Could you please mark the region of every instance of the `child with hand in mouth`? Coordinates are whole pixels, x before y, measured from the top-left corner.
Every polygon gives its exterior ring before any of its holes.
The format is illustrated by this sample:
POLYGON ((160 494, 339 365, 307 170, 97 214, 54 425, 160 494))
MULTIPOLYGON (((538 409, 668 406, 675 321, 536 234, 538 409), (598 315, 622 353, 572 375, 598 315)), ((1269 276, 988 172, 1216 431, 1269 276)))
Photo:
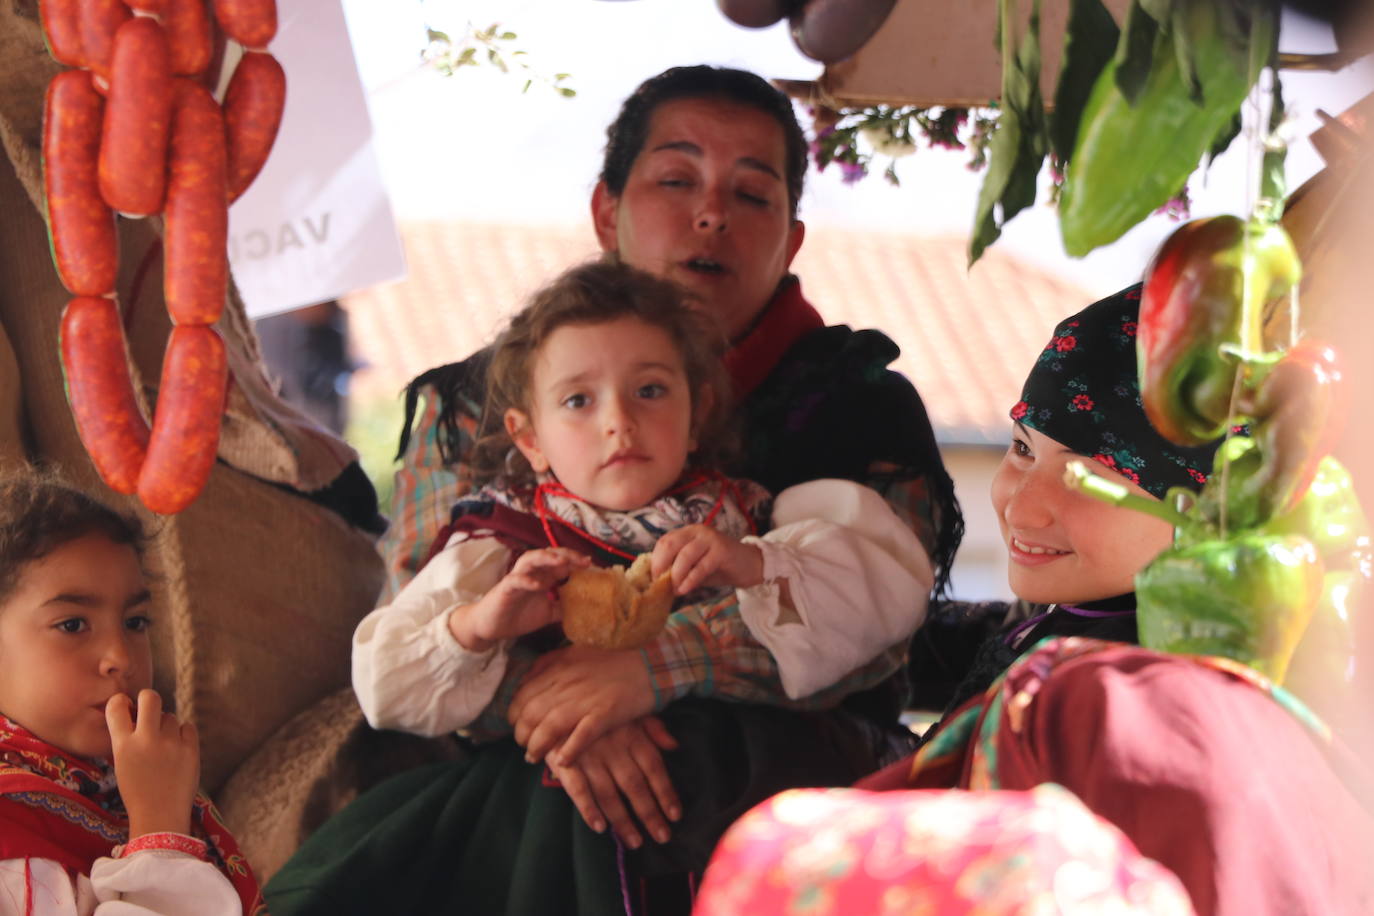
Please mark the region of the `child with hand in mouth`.
POLYGON ((76 491, 30 472, 0 479, 0 914, 181 914, 205 916, 258 913, 262 904, 256 881, 214 806, 198 792, 199 748, 195 726, 163 711, 160 695, 152 689, 151 597, 141 563, 144 535, 137 519, 119 514, 76 491))

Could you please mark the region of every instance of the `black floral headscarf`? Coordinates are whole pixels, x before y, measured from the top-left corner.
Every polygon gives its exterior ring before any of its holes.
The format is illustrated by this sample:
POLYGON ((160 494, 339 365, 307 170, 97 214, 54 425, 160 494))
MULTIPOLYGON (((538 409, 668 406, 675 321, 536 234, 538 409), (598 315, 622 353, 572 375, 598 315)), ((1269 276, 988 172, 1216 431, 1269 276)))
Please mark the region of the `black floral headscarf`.
POLYGON ((1137 378, 1136 336, 1141 288, 1138 284, 1091 305, 1060 323, 1026 379, 1019 402, 1011 408, 1011 418, 1114 470, 1160 499, 1172 485, 1198 490, 1206 480, 1218 443, 1192 448, 1178 446, 1165 439, 1150 425, 1142 407, 1137 378))

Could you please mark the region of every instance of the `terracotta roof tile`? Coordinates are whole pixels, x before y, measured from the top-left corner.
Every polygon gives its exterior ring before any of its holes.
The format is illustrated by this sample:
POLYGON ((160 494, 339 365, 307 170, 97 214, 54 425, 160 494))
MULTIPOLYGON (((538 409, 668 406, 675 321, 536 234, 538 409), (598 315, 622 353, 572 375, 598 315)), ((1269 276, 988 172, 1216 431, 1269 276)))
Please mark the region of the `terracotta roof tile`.
MULTIPOLYGON (((1006 438, 1006 412, 1017 396, 1024 373, 1049 336, 1055 322, 1089 302, 1086 292, 994 247, 970 274, 965 268, 965 240, 886 233, 812 229, 794 265, 809 298, 829 323, 882 328, 903 350, 894 368, 911 378, 922 394, 942 443, 1003 443, 1006 438)), ((457 222, 411 222, 400 226, 410 272, 406 281, 345 296, 355 354, 367 366, 354 377, 354 396, 360 400, 394 396, 409 379, 427 368, 461 358, 489 341, 504 319, 557 271, 595 254, 595 242, 585 226, 530 226, 457 222)))

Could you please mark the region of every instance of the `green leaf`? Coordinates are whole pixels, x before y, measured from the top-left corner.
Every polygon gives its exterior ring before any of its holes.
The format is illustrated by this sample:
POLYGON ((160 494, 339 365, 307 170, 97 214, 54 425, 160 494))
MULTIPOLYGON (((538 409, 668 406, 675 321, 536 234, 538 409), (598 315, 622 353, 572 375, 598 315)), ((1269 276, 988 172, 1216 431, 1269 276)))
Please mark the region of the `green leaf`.
POLYGON ((1242 126, 1242 119, 1239 110, 1230 121, 1222 126, 1212 143, 1205 156, 1205 162, 1208 166, 1227 149, 1235 138, 1240 133, 1242 126))
POLYGON ((1137 3, 1143 12, 1152 18, 1160 27, 1167 26, 1170 22, 1173 11, 1178 2, 1188 2, 1188 0, 1137 0, 1137 3))
POLYGON ((1116 239, 1175 195, 1222 132, 1229 128, 1247 93, 1244 48, 1238 50, 1225 30, 1219 1, 1189 0, 1188 30, 1197 50, 1196 59, 1208 103, 1201 107, 1192 100, 1179 67, 1179 57, 1172 46, 1182 30, 1159 30, 1149 78, 1134 106, 1127 102, 1109 70, 1103 72, 1085 108, 1058 208, 1065 251, 1076 258, 1116 239))
POLYGON ((512 31, 505 31, 498 36, 500 40, 507 41, 514 40, 518 37, 517 34, 512 31))
MULTIPOLYGON (((1198 74, 1198 66, 1195 58, 1197 45, 1196 39, 1206 39, 1212 37, 1207 35, 1194 35, 1194 23, 1196 17, 1190 16, 1191 10, 1190 3, 1206 2, 1211 3, 1215 0, 1186 0, 1174 12, 1170 30, 1172 36, 1179 72, 1191 100, 1200 106, 1205 103, 1204 88, 1198 74)), ((1226 2, 1218 2, 1218 9, 1228 6, 1226 2)))
POLYGON ((1140 0, 1136 0, 1129 8, 1116 50, 1114 58, 1116 65, 1115 77, 1118 88, 1129 103, 1134 104, 1143 88, 1151 70, 1156 39, 1160 25, 1145 10, 1140 0))
POLYGON ((1120 31, 1101 0, 1072 0, 1067 25, 1060 73, 1055 92, 1054 110, 1049 120, 1049 135, 1052 149, 1065 162, 1070 158, 1083 108, 1097 78, 1112 56, 1110 50, 1117 42, 1120 31))
POLYGON ((1034 202, 1038 175, 1045 156, 1047 142, 1043 102, 1039 87, 1041 64, 1039 25, 1040 0, 1033 0, 1028 28, 1013 55, 1011 18, 1018 12, 1015 0, 1001 0, 999 30, 1003 56, 1003 94, 999 127, 989 144, 989 163, 977 204, 969 252, 970 268, 986 248, 1000 236, 1002 226, 1020 211, 1034 202))
POLYGON ((900 187, 900 182, 896 170, 895 162, 888 165, 884 173, 884 178, 892 185, 896 187, 900 187))
POLYGON ((521 90, 522 94, 527 93, 531 87, 532 83, 532 79, 527 79, 524 84, 521 90))
POLYGON ((569 98, 576 97, 576 90, 565 87, 560 87, 558 90, 562 96, 569 98))
POLYGON ((1251 11, 1250 30, 1248 36, 1248 81, 1252 86, 1258 79, 1261 71, 1276 61, 1278 32, 1275 9, 1267 4, 1255 4, 1251 11))
POLYGON ((426 29, 427 42, 439 42, 451 44, 451 37, 445 32, 431 28, 427 26, 426 29))

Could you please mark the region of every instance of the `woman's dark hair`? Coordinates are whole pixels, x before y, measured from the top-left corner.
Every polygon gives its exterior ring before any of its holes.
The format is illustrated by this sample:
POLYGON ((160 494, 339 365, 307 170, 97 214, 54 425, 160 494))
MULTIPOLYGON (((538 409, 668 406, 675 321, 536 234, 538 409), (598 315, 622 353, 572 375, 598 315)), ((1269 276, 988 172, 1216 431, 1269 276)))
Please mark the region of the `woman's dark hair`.
POLYGON ((548 337, 565 325, 596 325, 631 316, 666 332, 682 356, 690 392, 697 449, 692 455, 695 465, 717 468, 729 455, 735 444, 730 418, 729 382, 722 363, 726 342, 723 334, 709 317, 688 306, 688 293, 676 284, 619 262, 613 255, 569 269, 544 288, 510 322, 490 350, 485 400, 471 462, 475 482, 483 483, 499 478, 518 486, 533 483, 534 472, 507 434, 503 418, 510 407, 531 414, 530 386, 534 358, 548 337), (699 398, 708 389, 714 397, 704 406, 699 398))
POLYGON ((786 155, 786 178, 791 214, 795 220, 807 166, 808 147, 789 99, 756 74, 736 69, 698 65, 671 68, 643 82, 624 102, 616 118, 607 129, 607 142, 600 179, 615 196, 622 193, 634 162, 644 146, 653 114, 663 103, 686 98, 709 98, 755 108, 773 118, 783 131, 786 155))
POLYGON ((63 483, 53 473, 28 470, 0 476, 0 600, 5 600, 16 586, 25 566, 46 556, 61 546, 92 533, 99 533, 117 544, 131 546, 141 561, 147 541, 147 534, 138 518, 114 510, 63 483))

